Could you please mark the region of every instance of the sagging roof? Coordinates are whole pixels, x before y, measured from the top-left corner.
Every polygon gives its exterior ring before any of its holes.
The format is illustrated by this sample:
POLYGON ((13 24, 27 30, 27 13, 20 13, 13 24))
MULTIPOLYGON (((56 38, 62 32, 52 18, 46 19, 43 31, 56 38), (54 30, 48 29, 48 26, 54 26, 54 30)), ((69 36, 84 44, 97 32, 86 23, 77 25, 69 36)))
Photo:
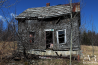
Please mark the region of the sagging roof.
MULTIPOLYGON (((35 19, 35 17, 39 19, 48 18, 56 17, 61 16, 66 14, 71 13, 71 10, 69 5, 57 5, 55 6, 40 7, 34 8, 29 8, 20 14, 16 17, 15 18, 17 19, 28 18, 28 19, 32 17, 33 18, 34 17, 35 19)), ((73 11, 74 9, 75 11, 75 7, 78 7, 76 5, 80 5, 81 4, 77 4, 72 8, 74 8, 73 11)), ((78 6, 79 8, 81 7, 79 6, 78 6)), ((77 9, 76 13, 78 11, 77 9)), ((73 4, 72 3, 72 5, 73 5, 73 4)))

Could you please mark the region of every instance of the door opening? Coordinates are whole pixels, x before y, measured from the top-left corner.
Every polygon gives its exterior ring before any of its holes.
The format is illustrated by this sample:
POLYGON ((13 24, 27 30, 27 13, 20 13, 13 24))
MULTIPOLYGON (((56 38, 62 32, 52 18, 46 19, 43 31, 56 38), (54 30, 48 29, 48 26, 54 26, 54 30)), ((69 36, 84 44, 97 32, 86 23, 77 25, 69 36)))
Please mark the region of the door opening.
POLYGON ((46 49, 53 49, 53 31, 46 31, 46 49))

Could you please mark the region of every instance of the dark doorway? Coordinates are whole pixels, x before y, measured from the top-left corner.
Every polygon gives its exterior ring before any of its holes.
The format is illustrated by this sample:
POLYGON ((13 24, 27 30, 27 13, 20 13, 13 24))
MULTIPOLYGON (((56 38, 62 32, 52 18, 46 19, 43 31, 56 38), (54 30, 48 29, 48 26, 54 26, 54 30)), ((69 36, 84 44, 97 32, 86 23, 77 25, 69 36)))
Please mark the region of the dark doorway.
POLYGON ((46 31, 46 49, 52 49, 53 47, 53 31, 46 31))

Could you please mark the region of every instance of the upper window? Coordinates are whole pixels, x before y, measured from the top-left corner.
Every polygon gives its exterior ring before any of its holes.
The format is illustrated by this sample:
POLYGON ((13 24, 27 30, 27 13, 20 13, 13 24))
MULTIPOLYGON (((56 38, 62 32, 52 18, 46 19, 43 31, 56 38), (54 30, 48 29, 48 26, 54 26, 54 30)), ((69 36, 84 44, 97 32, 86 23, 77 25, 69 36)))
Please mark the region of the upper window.
POLYGON ((58 30, 57 33, 57 42, 60 43, 66 43, 66 29, 64 30, 58 30))
POLYGON ((34 43, 34 40, 35 32, 29 32, 30 42, 30 43, 34 43))

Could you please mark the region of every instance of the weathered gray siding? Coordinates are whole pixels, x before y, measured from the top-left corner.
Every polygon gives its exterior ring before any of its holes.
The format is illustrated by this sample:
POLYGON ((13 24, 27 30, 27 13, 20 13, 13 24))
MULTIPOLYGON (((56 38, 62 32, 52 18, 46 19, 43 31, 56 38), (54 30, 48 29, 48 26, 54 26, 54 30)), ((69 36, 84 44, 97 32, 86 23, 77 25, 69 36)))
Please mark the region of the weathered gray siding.
POLYGON ((45 33, 44 29, 54 29, 53 34, 54 34, 53 37, 53 50, 69 50, 70 46, 70 35, 71 31, 70 33, 71 29, 71 24, 70 23, 72 22, 72 29, 73 33, 72 31, 73 35, 72 33, 73 37, 73 49, 79 49, 79 45, 80 47, 79 42, 79 20, 78 22, 79 18, 77 17, 75 18, 71 21, 70 19, 63 19, 61 20, 57 23, 58 20, 46 21, 48 20, 27 20, 21 21, 20 19, 19 23, 18 27, 19 25, 18 29, 19 35, 21 39, 20 41, 22 41, 20 43, 24 45, 29 49, 29 48, 32 49, 42 49, 42 50, 46 49, 46 42, 45 37, 46 33, 45 33), (66 38, 67 42, 64 44, 58 44, 57 41, 57 36, 56 31, 59 30, 64 30, 62 29, 66 29, 66 38), (29 43, 29 32, 33 32, 31 31, 35 32, 35 38, 34 43, 30 44, 32 43, 29 43))

